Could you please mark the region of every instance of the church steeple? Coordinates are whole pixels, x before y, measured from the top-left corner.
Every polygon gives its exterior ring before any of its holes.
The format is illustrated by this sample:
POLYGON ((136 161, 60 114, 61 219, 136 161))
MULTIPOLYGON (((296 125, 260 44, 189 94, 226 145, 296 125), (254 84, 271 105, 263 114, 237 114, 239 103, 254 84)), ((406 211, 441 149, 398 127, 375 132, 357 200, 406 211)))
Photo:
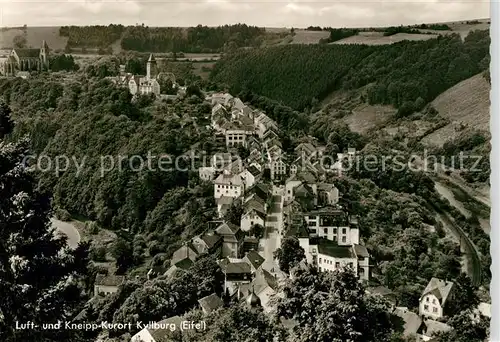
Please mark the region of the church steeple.
POLYGON ((156 78, 157 74, 157 66, 155 57, 151 53, 147 63, 147 77, 148 79, 152 79, 156 78))
POLYGON ((246 301, 249 306, 253 308, 262 306, 261 305, 261 301, 260 298, 256 295, 254 290, 254 286, 252 286, 252 291, 248 297, 247 297, 246 301))

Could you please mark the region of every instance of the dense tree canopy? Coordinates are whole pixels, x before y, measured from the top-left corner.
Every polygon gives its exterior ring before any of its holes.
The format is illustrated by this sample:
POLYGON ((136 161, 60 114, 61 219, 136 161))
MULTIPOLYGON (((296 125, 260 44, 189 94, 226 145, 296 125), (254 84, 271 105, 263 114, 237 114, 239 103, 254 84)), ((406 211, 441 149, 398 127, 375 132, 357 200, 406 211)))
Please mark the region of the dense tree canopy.
POLYGON ((278 260, 280 269, 284 272, 289 273, 292 268, 298 265, 299 262, 305 259, 305 252, 303 248, 299 244, 298 239, 291 237, 287 237, 281 242, 281 247, 277 249, 274 253, 274 257, 278 260))
POLYGON ((216 82, 225 84, 235 93, 245 89, 281 102, 295 109, 302 109, 310 106, 313 98, 321 100, 334 90, 341 89, 356 89, 369 85, 368 98, 370 103, 390 104, 399 107, 408 102, 414 104, 419 97, 428 103, 442 92, 457 83, 482 71, 480 63, 489 53, 489 31, 474 31, 463 41, 457 34, 424 41, 406 41, 386 46, 346 45, 318 45, 314 46, 296 45, 281 46, 264 49, 241 51, 226 56, 216 64, 211 77, 216 82))
POLYGON ((388 304, 380 300, 366 295, 362 286, 355 275, 349 270, 344 270, 332 272, 320 272, 313 268, 298 269, 292 281, 286 284, 284 288, 284 298, 278 302, 277 315, 296 320, 298 324, 290 341, 333 341, 337 342, 350 341, 387 341, 394 330, 388 311, 388 304))
MULTIPOLYGON (((5 341, 39 341, 63 339, 69 338, 70 331, 56 330, 52 331, 40 329, 42 323, 52 323, 69 318, 83 298, 79 282, 86 273, 88 246, 80 245, 75 251, 66 246, 66 238, 56 237, 50 223, 51 205, 49 196, 37 190, 37 183, 32 174, 23 162, 25 156, 29 155, 28 142, 24 140, 17 143, 7 143, 0 139, 0 290, 4 297, 0 304, 0 334, 5 341), (16 322, 23 323, 32 321, 37 326, 30 329, 16 329, 16 322)), ((9 128, 5 126, 7 108, 2 104, 2 113, 3 119, 0 123, 0 131, 8 132, 9 128)))

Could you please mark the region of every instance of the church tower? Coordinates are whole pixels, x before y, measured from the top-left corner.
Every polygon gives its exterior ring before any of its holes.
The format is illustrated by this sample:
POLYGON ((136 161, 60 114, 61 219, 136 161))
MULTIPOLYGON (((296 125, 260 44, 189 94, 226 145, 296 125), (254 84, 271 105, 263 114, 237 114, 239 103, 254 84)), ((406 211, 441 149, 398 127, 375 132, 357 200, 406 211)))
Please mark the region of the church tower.
POLYGON ((157 75, 158 71, 157 70, 157 65, 156 60, 153 55, 154 54, 151 54, 148 60, 147 65, 147 78, 150 79, 155 79, 157 75))

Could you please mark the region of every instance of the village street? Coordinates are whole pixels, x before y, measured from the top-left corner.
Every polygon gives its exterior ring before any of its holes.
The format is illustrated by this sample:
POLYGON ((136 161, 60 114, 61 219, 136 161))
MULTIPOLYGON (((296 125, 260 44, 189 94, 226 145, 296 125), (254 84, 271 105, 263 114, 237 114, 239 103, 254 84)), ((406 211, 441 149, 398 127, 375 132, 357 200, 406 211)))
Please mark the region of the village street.
POLYGON ((281 194, 281 189, 275 188, 273 191, 273 202, 267 217, 265 231, 263 239, 261 239, 259 249, 265 260, 265 261, 262 267, 275 275, 279 278, 286 276, 279 270, 278 264, 273 255, 276 250, 280 247, 281 239, 281 232, 283 228, 283 197, 281 194))

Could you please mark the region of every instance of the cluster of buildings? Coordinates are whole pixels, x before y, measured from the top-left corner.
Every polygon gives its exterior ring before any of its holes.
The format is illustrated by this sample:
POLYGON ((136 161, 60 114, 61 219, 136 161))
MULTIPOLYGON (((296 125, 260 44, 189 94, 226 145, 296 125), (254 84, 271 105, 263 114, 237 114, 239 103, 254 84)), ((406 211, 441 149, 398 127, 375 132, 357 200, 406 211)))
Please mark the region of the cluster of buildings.
POLYGON ((45 71, 49 70, 49 55, 50 51, 47 43, 43 40, 40 48, 16 48, 9 50, 0 50, 0 74, 3 76, 28 78, 31 71, 45 71))
MULTIPOLYGON (((229 94, 214 94, 206 98, 212 102, 212 127, 226 145, 228 152, 214 154, 210 161, 210 166, 199 168, 199 178, 213 183, 219 221, 209 222, 209 230, 186 243, 173 253, 169 268, 160 267, 150 268, 148 279, 161 275, 171 276, 177 269, 189 269, 199 257, 206 254, 215 255, 224 277, 222 298, 214 293, 199 300, 200 309, 207 314, 224 305, 226 300, 254 307, 262 307, 265 312, 274 311, 272 297, 281 295, 277 275, 263 268, 266 259, 258 253, 259 239, 251 234, 254 226, 268 227, 270 222, 269 217, 275 196, 281 198, 280 208, 283 212, 282 235, 296 237, 305 252, 305 258, 300 265, 310 264, 324 273, 350 267, 362 282, 370 279, 370 254, 361 241, 357 217, 352 215, 339 205, 339 191, 333 184, 326 181, 326 174, 333 170, 324 168, 319 161, 325 155, 325 148, 312 140, 304 140, 287 157, 282 148, 276 123, 261 112, 252 109, 229 94), (225 214, 238 201, 243 210, 239 225, 224 221, 225 214), (249 151, 247 158, 241 158, 237 150, 241 147, 249 151), (264 176, 265 169, 269 170, 270 180, 264 176)), ((393 305, 393 313, 401 317, 404 323, 404 336, 413 336, 419 341, 433 341, 435 333, 448 331, 453 328, 443 322, 454 296, 454 283, 432 277, 420 298, 418 313, 397 305, 397 301, 390 290, 381 286, 367 289, 369 294, 385 296, 393 305)), ((147 327, 135 335, 130 342, 159 340, 155 337, 165 333, 166 329, 147 327)), ((99 277, 95 290, 96 294, 106 294, 114 291, 104 277, 99 277)), ((475 314, 491 315, 487 303, 481 303, 475 314)), ((351 148, 346 155, 339 153, 337 163, 356 154, 351 148)), ((180 325, 181 319, 176 316, 160 322, 180 325)), ((115 282, 121 283, 124 279, 111 276, 115 282)), ((338 165, 332 169, 342 170, 338 165)))
POLYGON ((135 75, 125 72, 125 65, 120 65, 120 74, 115 77, 109 77, 107 78, 117 85, 123 87, 128 88, 132 95, 142 95, 155 94, 158 98, 171 99, 176 99, 178 95, 171 95, 161 94, 160 78, 170 79, 172 83, 172 87, 182 94, 185 93, 186 87, 180 87, 176 82, 174 73, 160 73, 158 68, 157 61, 153 54, 150 55, 146 65, 146 75, 135 75))

